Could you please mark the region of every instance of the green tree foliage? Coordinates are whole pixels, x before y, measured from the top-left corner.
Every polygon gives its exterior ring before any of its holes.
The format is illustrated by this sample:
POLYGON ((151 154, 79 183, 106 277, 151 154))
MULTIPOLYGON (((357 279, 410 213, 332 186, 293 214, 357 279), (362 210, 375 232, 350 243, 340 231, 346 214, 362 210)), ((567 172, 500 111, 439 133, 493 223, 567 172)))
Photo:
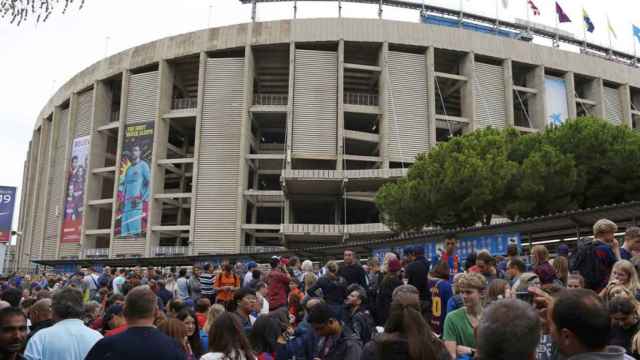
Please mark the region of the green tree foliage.
POLYGON ((61 12, 64 14, 70 5, 74 3, 79 3, 79 9, 83 7, 85 0, 0 0, 0 18, 4 19, 8 18, 11 24, 15 24, 19 25, 33 17, 37 23, 46 21, 53 12, 57 9, 62 8, 61 12))
POLYGON ((448 228, 472 225, 478 223, 488 224, 494 215, 508 216, 512 219, 544 215, 556 212, 640 199, 640 134, 624 127, 615 126, 607 122, 591 118, 580 118, 559 127, 550 128, 539 134, 520 135, 514 130, 483 129, 438 145, 428 153, 420 156, 410 170, 406 179, 385 185, 379 190, 376 201, 386 224, 399 231, 419 229, 432 225, 448 228))

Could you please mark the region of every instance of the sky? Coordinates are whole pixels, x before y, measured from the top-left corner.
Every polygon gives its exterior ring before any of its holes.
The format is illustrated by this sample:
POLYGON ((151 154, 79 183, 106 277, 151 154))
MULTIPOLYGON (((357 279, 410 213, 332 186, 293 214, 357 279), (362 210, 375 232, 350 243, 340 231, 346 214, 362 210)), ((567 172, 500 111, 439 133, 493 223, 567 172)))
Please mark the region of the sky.
MULTIPOLYGON (((75 74, 100 59, 131 47, 165 37, 206 28, 246 22, 250 21, 251 5, 243 5, 237 0, 87 0, 80 11, 75 4, 63 15, 56 11, 45 23, 36 24, 30 21, 19 26, 8 24, 8 19, 0 19, 0 155, 4 164, 0 176, 0 185, 21 187, 23 167, 36 118, 42 108, 57 89, 75 74)), ((573 23, 559 25, 560 29, 574 34, 579 38, 583 37, 582 7, 586 9, 596 27, 594 34, 587 35, 589 41, 608 46, 610 37, 607 30, 607 16, 617 34, 617 39, 611 37, 613 48, 634 53, 634 41, 631 30, 632 22, 640 26, 640 0, 558 0, 573 23)), ((512 21, 516 18, 527 19, 526 0, 508 0, 509 8, 503 9, 501 0, 425 0, 427 4, 457 9, 462 5, 464 11, 512 21)), ((338 17, 337 2, 298 2, 298 18, 338 17)), ((264 21, 291 18, 293 13, 291 2, 258 5, 257 20, 264 21)), ((377 5, 343 3, 343 17, 377 18, 377 5)), ((555 0, 533 0, 541 12, 540 16, 531 16, 531 20, 555 27, 555 0)), ((384 7, 383 19, 417 22, 420 18, 417 11, 384 7)), ((419 3, 423 0, 408 0, 419 3)))

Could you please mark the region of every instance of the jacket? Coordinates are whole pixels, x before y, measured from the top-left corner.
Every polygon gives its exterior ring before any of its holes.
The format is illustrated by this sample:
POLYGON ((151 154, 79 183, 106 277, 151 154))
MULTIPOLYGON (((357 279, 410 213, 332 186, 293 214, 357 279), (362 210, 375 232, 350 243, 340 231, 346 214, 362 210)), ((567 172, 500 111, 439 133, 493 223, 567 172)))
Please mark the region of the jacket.
POLYGON ((350 265, 342 265, 339 269, 337 275, 344 278, 347 283, 347 287, 353 284, 357 284, 361 286, 365 289, 368 289, 367 278, 366 273, 361 265, 355 263, 350 265))
POLYGON ((350 329, 359 339, 365 345, 371 338, 374 331, 374 321, 369 311, 360 307, 353 315, 350 308, 345 309, 345 320, 344 325, 350 329))
POLYGON ((625 353, 625 349, 619 346, 607 346, 603 352, 596 352, 577 354, 566 359, 568 360, 633 360, 633 358, 625 353))
POLYGON ((428 281, 428 275, 430 264, 428 260, 424 256, 416 257, 416 260, 407 265, 405 273, 408 280, 408 284, 413 286, 417 288, 419 292, 420 300, 424 302, 430 302, 430 293, 427 285, 428 281))
POLYGON ((297 360, 313 360, 314 356, 315 346, 318 342, 318 338, 310 325, 305 319, 297 327, 292 337, 285 346, 282 346, 277 349, 276 360, 287 360, 295 358, 297 360))
POLYGON ((287 295, 288 291, 289 279, 288 275, 276 269, 272 269, 267 276, 268 292, 267 297, 270 307, 270 311, 276 310, 278 308, 287 304, 287 295))
POLYGON ((383 279, 379 287, 379 291, 376 297, 376 309, 375 313, 376 317, 376 325, 380 326, 384 324, 389 315, 390 306, 392 299, 393 290, 399 286, 404 285, 400 278, 394 275, 389 275, 383 279))
POLYGON ((319 338, 314 350, 315 356, 313 357, 323 360, 360 360, 362 351, 362 344, 355 334, 347 327, 343 327, 341 333, 335 338, 333 343, 328 350, 325 355, 323 350, 325 343, 330 338, 326 337, 319 338))

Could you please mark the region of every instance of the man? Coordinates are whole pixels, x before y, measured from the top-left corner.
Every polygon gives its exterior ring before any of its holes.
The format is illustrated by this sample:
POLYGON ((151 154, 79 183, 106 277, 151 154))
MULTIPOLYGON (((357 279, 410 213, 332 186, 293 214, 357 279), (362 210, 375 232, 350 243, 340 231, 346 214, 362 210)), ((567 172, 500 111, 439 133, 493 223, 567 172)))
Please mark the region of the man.
POLYGON ((506 274, 511 286, 513 289, 517 288, 521 276, 526 270, 526 266, 522 260, 516 258, 508 262, 506 274))
POLYGON ((92 267, 88 269, 88 274, 84 277, 83 281, 85 285, 85 288, 87 288, 89 292, 89 299, 94 299, 97 292, 100 287, 99 283, 99 279, 100 277, 93 267, 92 267))
POLYGON ((190 297, 189 281, 187 277, 187 271, 184 267, 179 270, 179 276, 176 282, 176 295, 179 300, 184 300, 190 297))
POLYGON ((496 301, 483 311, 483 315, 477 327, 477 348, 479 360, 534 360, 541 330, 541 322, 537 313, 531 305, 523 301, 514 299, 496 301))
POLYGON ((430 268, 430 264, 424 255, 424 246, 415 246, 412 253, 409 258, 411 261, 405 270, 405 276, 408 280, 408 284, 417 288, 420 294, 420 298, 421 308, 426 319, 429 319, 429 317, 431 306, 431 294, 428 287, 428 277, 430 268))
POLYGON ((113 279, 112 284, 113 293, 116 294, 123 294, 123 290, 122 287, 126 281, 124 269, 120 268, 116 277, 113 279))
POLYGON ((105 334, 105 336, 111 336, 116 335, 123 332, 127 329, 127 325, 126 320, 123 313, 123 306, 119 304, 114 304, 109 307, 106 311, 103 320, 104 323, 108 324, 110 329, 105 334))
POLYGON ((56 324, 50 327, 40 330, 30 339, 24 354, 25 358, 31 360, 82 360, 96 342, 103 337, 100 333, 85 326, 82 319, 84 315, 83 298, 82 293, 77 289, 69 287, 57 291, 53 297, 52 302, 53 318, 56 324))
POLYGON ((346 285, 349 286, 353 284, 361 285, 366 290, 368 287, 366 273, 360 264, 356 260, 355 254, 353 250, 348 249, 344 251, 343 256, 344 262, 340 267, 338 271, 338 276, 343 277, 346 281, 346 285))
POLYGON ((269 304, 270 311, 274 311, 283 306, 287 306, 287 292, 289 284, 289 275, 283 262, 279 258, 275 257, 271 261, 271 270, 267 276, 266 281, 268 286, 267 289, 267 300, 269 304))
POLYGON ((457 254, 457 240, 454 234, 450 234, 446 236, 444 244, 445 244, 445 251, 441 254, 440 259, 435 258, 433 263, 437 263, 439 261, 443 261, 448 263, 450 268, 451 280, 454 275, 462 271, 460 260, 457 254))
POLYGON ((366 291, 359 286, 354 285, 348 290, 351 290, 345 301, 346 306, 345 325, 347 327, 359 338, 362 344, 366 344, 371 339, 374 327, 374 320, 364 304, 367 300, 366 291))
POLYGON ((214 281, 214 277, 213 268, 210 263, 206 263, 203 268, 203 272, 199 276, 201 296, 205 298, 209 299, 210 303, 213 304, 215 303, 215 293, 213 285, 214 281))
POLYGON ((149 166, 146 161, 141 159, 141 147, 135 144, 131 150, 130 157, 130 165, 126 170, 122 181, 119 190, 124 196, 122 213, 121 218, 121 236, 140 236, 143 231, 143 218, 145 217, 143 204, 149 200, 150 170, 149 166))
POLYGON ((51 326, 54 324, 53 317, 52 308, 51 310, 52 303, 51 299, 46 298, 37 301, 29 310, 29 318, 31 321, 31 325, 30 332, 27 338, 27 341, 37 333, 38 331, 51 326))
POLYGON ((502 272, 506 272, 509 262, 513 260, 519 259, 518 252, 518 248, 517 244, 513 243, 512 243, 508 245, 507 246, 506 258, 499 262, 496 268, 502 272))
POLYGON ((155 300, 156 296, 148 286, 140 286, 131 290, 126 297, 124 308, 124 314, 128 327, 123 333, 104 338, 95 344, 87 356, 87 360, 107 359, 166 360, 185 360, 185 355, 180 346, 175 340, 155 328, 154 324, 156 313, 159 311, 155 300))
POLYGON ((236 310, 233 314, 236 318, 247 336, 250 334, 252 328, 252 324, 250 316, 256 306, 257 300, 256 294, 253 290, 246 288, 242 288, 234 293, 234 298, 233 300, 236 306, 236 310))
POLYGON ((302 360, 314 360, 315 349, 318 339, 312 328, 308 321, 309 311, 315 306, 325 302, 321 299, 317 298, 309 298, 303 305, 305 311, 305 315, 303 319, 296 328, 292 337, 287 341, 286 345, 278 347, 276 359, 287 360, 291 359, 302 360))
POLYGON ((193 267, 192 274, 192 275, 189 279, 190 298, 191 298, 194 303, 201 297, 201 285, 199 280, 201 272, 200 268, 198 267, 193 267))
POLYGON ((588 289, 575 289, 559 292, 554 299, 539 288, 530 288, 529 290, 534 296, 534 302, 541 309, 540 313, 545 316, 548 323, 551 336, 559 351, 568 360, 632 360, 633 358, 625 354, 625 349, 619 346, 607 346, 610 336, 610 322, 607 308, 596 293, 588 289))
POLYGON ((478 269, 478 272, 484 276, 488 285, 494 280, 500 278, 504 278, 504 274, 499 271, 496 267, 496 263, 495 258, 490 255, 488 251, 482 251, 478 253, 476 260, 476 265, 478 269))
POLYGON ((0 359, 7 360, 20 360, 25 358, 20 353, 24 345, 27 335, 27 320, 22 310, 16 307, 9 307, 0 310, 0 359))
POLYGON ((308 321, 312 328, 318 339, 315 357, 321 360, 359 360, 362 352, 362 345, 357 337, 347 327, 343 328, 339 320, 337 320, 331 309, 327 304, 321 303, 311 308, 308 317, 308 321))
POLYGON ((579 272, 584 278, 586 282, 586 288, 593 290, 599 293, 608 283, 611 270, 615 262, 620 259, 620 249, 619 244, 615 237, 615 233, 618 229, 615 223, 606 219, 601 219, 596 222, 593 227, 593 231, 594 237, 593 241, 583 245, 579 248, 573 263, 571 270, 579 272))
POLYGON ((640 227, 629 227, 626 231, 624 236, 624 240, 623 244, 620 249, 620 255, 621 259, 627 260, 631 260, 632 256, 632 250, 636 249, 638 244, 640 244, 640 227))
POLYGON ((163 307, 168 305, 169 302, 173 299, 173 295, 172 292, 166 289, 166 283, 161 280, 156 282, 157 290, 157 295, 161 300, 163 304, 163 307))
POLYGON ((247 270, 248 270, 244 277, 242 285, 244 287, 251 287, 250 285, 253 279, 253 271, 256 267, 257 269, 257 264, 253 261, 251 261, 247 263, 247 270))

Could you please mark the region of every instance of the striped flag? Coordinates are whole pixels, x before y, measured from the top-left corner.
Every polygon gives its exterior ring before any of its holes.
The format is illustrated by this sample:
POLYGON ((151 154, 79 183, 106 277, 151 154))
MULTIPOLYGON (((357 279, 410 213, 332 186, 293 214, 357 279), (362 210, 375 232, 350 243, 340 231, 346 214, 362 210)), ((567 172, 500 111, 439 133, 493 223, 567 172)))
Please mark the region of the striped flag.
POLYGON ((608 15, 607 14, 607 18, 608 28, 609 32, 612 34, 615 39, 617 39, 617 35, 611 23, 608 15))
POLYGON ((556 0, 556 12, 558 16, 558 20, 560 24, 561 23, 571 22, 571 20, 568 16, 564 11, 558 2, 556 0))
POLYGON ((532 11, 535 16, 540 16, 541 14, 540 10, 539 9, 532 0, 528 0, 528 3, 532 11))
POLYGON ((593 23, 585 9, 583 7, 582 11, 583 13, 583 17, 585 28, 588 32, 593 33, 595 29, 595 27, 593 23))

